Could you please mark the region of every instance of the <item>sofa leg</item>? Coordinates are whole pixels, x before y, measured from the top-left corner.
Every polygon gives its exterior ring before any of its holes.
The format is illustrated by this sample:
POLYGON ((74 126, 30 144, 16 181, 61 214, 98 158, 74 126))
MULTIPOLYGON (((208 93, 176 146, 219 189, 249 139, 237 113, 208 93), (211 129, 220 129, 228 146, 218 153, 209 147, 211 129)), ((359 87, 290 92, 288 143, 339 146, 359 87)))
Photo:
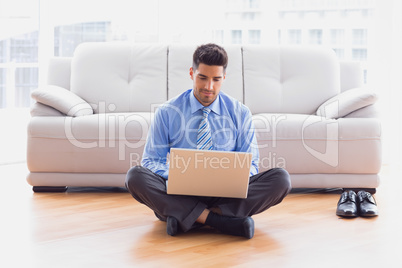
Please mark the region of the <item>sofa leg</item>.
POLYGON ((369 192, 371 194, 375 194, 376 192, 376 188, 343 188, 343 191, 350 190, 352 190, 356 192, 356 193, 361 190, 363 190, 369 192))
POLYGON ((38 193, 42 193, 51 192, 58 193, 65 192, 67 190, 67 186, 33 186, 33 192, 38 193))

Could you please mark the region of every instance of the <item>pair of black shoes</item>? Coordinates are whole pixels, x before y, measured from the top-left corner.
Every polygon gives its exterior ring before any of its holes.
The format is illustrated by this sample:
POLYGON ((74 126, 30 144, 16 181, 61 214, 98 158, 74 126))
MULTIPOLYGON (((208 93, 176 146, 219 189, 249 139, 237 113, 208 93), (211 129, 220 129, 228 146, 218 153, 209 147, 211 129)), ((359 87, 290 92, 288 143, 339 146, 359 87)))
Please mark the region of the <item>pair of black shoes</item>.
POLYGON ((337 206, 336 215, 343 217, 355 217, 359 216, 366 217, 372 217, 378 215, 378 211, 376 202, 374 198, 370 193, 363 190, 359 191, 357 194, 352 190, 347 190, 342 193, 339 201, 337 206))
MULTIPOLYGON (((237 218, 224 216, 216 214, 211 212, 208 217, 206 224, 226 234, 237 236, 241 236, 250 239, 254 236, 254 222, 251 217, 241 218, 237 218)), ((169 216, 166 221, 167 223, 167 235, 175 236, 179 231, 179 225, 177 219, 169 216)), ((199 226, 203 226, 201 223, 199 226)))

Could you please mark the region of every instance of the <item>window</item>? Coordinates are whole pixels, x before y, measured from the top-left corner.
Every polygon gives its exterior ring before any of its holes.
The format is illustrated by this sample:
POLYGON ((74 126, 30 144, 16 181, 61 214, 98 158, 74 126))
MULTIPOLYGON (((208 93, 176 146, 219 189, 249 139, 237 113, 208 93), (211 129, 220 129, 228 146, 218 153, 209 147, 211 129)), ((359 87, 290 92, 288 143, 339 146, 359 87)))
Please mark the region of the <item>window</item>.
POLYGON ((14 36, 6 40, 2 40, 0 43, 1 48, 0 75, 0 93, 1 99, 0 104, 0 108, 13 107, 29 107, 32 101, 30 95, 32 90, 38 87, 38 31, 28 33, 14 36))
POLYGON ((352 34, 352 44, 355 45, 367 45, 367 29, 353 29, 352 34))
POLYGON ((80 43, 87 42, 103 42, 107 41, 111 39, 111 27, 110 22, 90 22, 88 23, 83 23, 68 25, 64 25, 55 27, 54 32, 54 39, 55 49, 54 47, 55 56, 71 57, 75 49, 80 43))
POLYGON ((242 42, 242 31, 240 30, 233 30, 232 33, 232 44, 241 44, 242 42))
POLYGON ((33 101, 31 99, 30 95, 32 90, 37 89, 38 81, 38 68, 17 68, 15 71, 15 107, 29 107, 33 101))
POLYGON ((309 30, 309 44, 322 44, 322 30, 318 29, 311 29, 313 30, 309 30))
POLYGON ((306 44, 325 45, 332 47, 339 58, 347 60, 367 60, 370 27, 379 28, 370 21, 376 13, 376 8, 383 3, 376 0, 347 1, 343 0, 284 0, 272 1, 250 0, 206 0, 195 9, 187 0, 174 0, 166 1, 154 0, 140 1, 124 0, 104 1, 54 0, 50 1, 30 0, 22 0, 14 1, 0 0, 2 4, 0 10, 1 23, 0 32, 0 107, 9 107, 25 105, 30 91, 39 82, 46 81, 45 68, 38 68, 40 63, 45 65, 48 56, 57 56, 68 57, 72 56, 77 45, 83 42, 101 42, 119 40, 141 43, 162 43, 167 44, 178 43, 197 44, 215 42, 224 45, 249 43, 271 45, 283 44, 302 45, 306 44), (46 18, 40 26, 45 30, 39 34, 39 21, 40 15, 46 18), (208 20, 193 20, 201 17, 208 13, 208 20), (44 46, 38 47, 40 37, 44 46), (50 44, 55 46, 41 50, 50 44), (34 77, 39 72, 41 79, 34 77), (96 2, 96 9, 91 8, 96 2), (192 20, 191 24, 183 23, 192 20), (216 7, 211 10, 210 5, 216 7), (175 9, 180 6, 180 10, 175 9))
POLYGON ((36 32, 29 33, 11 38, 9 47, 10 51, 10 56, 9 61, 14 62, 38 62, 38 31, 34 31, 36 32))
POLYGON ((294 30, 290 29, 292 30, 288 30, 288 44, 301 44, 302 39, 301 38, 301 30, 294 30))
POLYGON ((353 60, 360 61, 366 61, 367 59, 367 49, 352 49, 352 56, 353 60))
POLYGON ((260 6, 260 0, 247 0, 248 2, 249 9, 250 8, 259 8, 260 6))
POLYGON ((344 43, 344 29, 331 29, 330 32, 330 43, 333 45, 343 45, 344 43))
POLYGON ((0 63, 6 62, 7 57, 8 58, 6 50, 7 46, 7 41, 5 40, 0 40, 0 63))
POLYGON ((0 108, 15 107, 29 107, 31 102, 30 93, 31 90, 38 87, 38 65, 39 11, 39 0, 26 0, 12 1, 0 0, 0 108))
POLYGON ((3 68, 0 68, 0 109, 6 107, 6 97, 7 99, 6 90, 6 81, 7 69, 3 68))
POLYGON ((260 44, 261 42, 261 37, 260 39, 261 33, 261 31, 259 30, 249 30, 249 44, 260 44))

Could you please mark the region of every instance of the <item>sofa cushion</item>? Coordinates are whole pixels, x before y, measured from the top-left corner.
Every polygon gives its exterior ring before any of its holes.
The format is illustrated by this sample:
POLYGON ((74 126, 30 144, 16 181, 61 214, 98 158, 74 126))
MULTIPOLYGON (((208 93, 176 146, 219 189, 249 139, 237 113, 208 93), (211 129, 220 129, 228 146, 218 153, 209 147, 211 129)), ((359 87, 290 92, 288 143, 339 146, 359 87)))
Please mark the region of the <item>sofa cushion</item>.
POLYGON ((317 109, 316 114, 320 116, 323 116, 329 119, 336 119, 347 115, 369 105, 373 104, 377 101, 378 97, 376 93, 366 88, 355 88, 343 92, 331 98, 325 102, 317 109))
POLYGON ((315 113, 319 105, 340 92, 340 78, 339 63, 333 51, 327 49, 316 47, 290 47, 284 46, 278 47, 256 46, 243 46, 243 52, 245 104, 248 106, 253 114, 260 113, 284 113, 311 114, 315 113))
POLYGON ((152 113, 111 113, 107 114, 96 114, 88 116, 76 117, 62 117, 58 116, 50 117, 33 117, 29 123, 28 132, 28 149, 27 153, 28 161, 28 166, 31 172, 72 172, 95 173, 126 173, 131 166, 139 164, 141 159, 142 153, 150 123, 152 113))
POLYGON ((291 173, 359 173, 363 174, 379 172, 381 165, 381 127, 378 119, 370 118, 351 118, 334 120, 314 115, 286 114, 258 114, 253 116, 258 144, 260 151, 260 172, 275 167, 281 167, 286 169, 291 173))
POLYGON ((71 91, 88 101, 93 107, 95 113, 119 112, 133 112, 150 111, 153 104, 159 104, 167 101, 167 91, 166 87, 167 75, 167 46, 163 45, 157 45, 153 46, 145 45, 133 45, 129 43, 86 43, 79 45, 75 51, 71 68, 71 91))
MULTIPOLYGON (((365 174, 378 172, 381 165, 381 130, 378 120, 371 118, 351 118, 334 120, 312 115, 282 114, 259 114, 253 116, 260 155, 260 172, 275 167, 283 167, 293 174, 334 173, 365 174)), ((31 172, 54 172, 125 173, 134 164, 139 164, 152 115, 151 113, 111 113, 77 117, 35 117, 30 120, 28 139, 28 164, 31 172)))
POLYGON ((75 94, 68 90, 60 87, 52 85, 48 85, 48 86, 34 90, 31 94, 32 98, 38 102, 51 107, 69 116, 80 116, 93 114, 92 107, 84 100, 75 94))

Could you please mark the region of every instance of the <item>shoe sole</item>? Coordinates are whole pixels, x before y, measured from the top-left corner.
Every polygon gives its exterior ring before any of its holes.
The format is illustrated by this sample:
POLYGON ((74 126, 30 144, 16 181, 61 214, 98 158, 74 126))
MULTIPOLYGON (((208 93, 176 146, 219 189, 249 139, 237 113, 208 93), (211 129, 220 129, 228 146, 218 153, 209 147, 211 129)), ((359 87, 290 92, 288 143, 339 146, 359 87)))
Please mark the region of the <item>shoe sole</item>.
POLYGON ((178 224, 176 219, 172 217, 168 217, 167 220, 167 234, 171 236, 175 236, 177 234, 178 230, 178 224))
POLYGON ((352 218, 360 216, 358 214, 348 213, 338 213, 337 211, 336 215, 341 217, 352 218))
POLYGON ((368 213, 364 214, 360 214, 361 217, 373 217, 378 216, 378 213, 368 213))
POLYGON ((248 218, 244 223, 244 230, 245 232, 244 237, 245 237, 249 239, 251 239, 254 235, 254 220, 252 218, 248 218))

